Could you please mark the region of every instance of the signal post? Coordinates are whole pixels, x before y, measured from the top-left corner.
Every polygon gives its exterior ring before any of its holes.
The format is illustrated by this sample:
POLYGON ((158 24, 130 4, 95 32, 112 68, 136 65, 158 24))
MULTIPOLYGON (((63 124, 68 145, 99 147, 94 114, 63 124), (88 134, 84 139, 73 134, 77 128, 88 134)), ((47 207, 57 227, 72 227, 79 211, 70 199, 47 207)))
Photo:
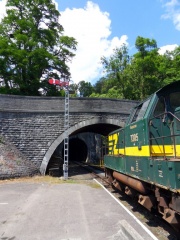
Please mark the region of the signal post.
POLYGON ((60 86, 65 92, 65 102, 64 119, 64 135, 65 133, 64 142, 64 159, 63 170, 63 174, 64 180, 68 179, 68 169, 69 151, 69 131, 68 133, 69 125, 69 81, 63 81, 56 79, 51 78, 51 79, 48 80, 49 84, 56 85, 60 86))

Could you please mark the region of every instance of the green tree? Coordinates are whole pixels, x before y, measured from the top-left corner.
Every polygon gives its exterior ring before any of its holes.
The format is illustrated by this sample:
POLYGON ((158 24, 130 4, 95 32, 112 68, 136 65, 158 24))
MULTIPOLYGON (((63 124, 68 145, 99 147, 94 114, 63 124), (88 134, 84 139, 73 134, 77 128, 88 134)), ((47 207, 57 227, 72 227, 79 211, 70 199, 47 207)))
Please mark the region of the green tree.
POLYGON ((130 99, 137 100, 142 100, 165 85, 173 81, 180 79, 180 47, 178 47, 173 51, 167 51, 164 55, 160 55, 158 51, 157 42, 153 39, 145 38, 138 36, 136 40, 135 44, 137 51, 133 56, 129 56, 127 47, 123 46, 115 49, 113 54, 108 59, 104 57, 100 58, 102 63, 105 71, 106 72, 106 76, 100 79, 94 86, 94 90, 90 97, 97 97, 120 98, 130 99))
POLYGON ((86 82, 83 80, 84 81, 80 81, 78 84, 78 89, 80 93, 80 96, 84 97, 88 97, 92 94, 93 90, 93 88, 90 82, 86 82))
POLYGON ((139 35, 136 39, 135 45, 138 51, 138 56, 139 54, 142 58, 146 56, 147 56, 148 52, 151 52, 153 50, 157 50, 157 44, 156 40, 142 37, 140 36, 139 35))
POLYGON ((173 80, 180 80, 180 46, 178 46, 173 52, 173 69, 175 70, 173 76, 173 80))
POLYGON ((69 86, 69 92, 71 97, 78 97, 78 84, 74 83, 71 83, 69 86))
POLYGON ((180 79, 180 47, 178 47, 173 51, 166 51, 166 53, 162 55, 159 54, 156 41, 154 39, 150 40, 151 39, 141 37, 137 37, 136 42, 136 47, 138 51, 133 57, 133 61, 130 66, 135 70, 131 76, 131 77, 139 87, 139 98, 142 99, 149 95, 160 88, 172 82, 180 79))
POLYGON ((133 98, 138 99, 143 99, 159 88, 161 84, 159 77, 159 67, 158 69, 159 61, 159 55, 156 41, 153 39, 145 38, 138 36, 135 45, 138 51, 133 57, 131 63, 131 64, 127 70, 128 72, 130 82, 133 84, 132 91, 133 98))
POLYGON ((53 86, 48 86, 47 82, 41 80, 47 80, 48 77, 60 77, 64 79, 70 79, 70 71, 67 62, 71 60, 74 55, 74 51, 76 48, 77 43, 74 38, 63 35, 63 28, 59 22, 60 13, 56 9, 55 5, 52 0, 7 0, 7 16, 5 16, 0 25, 0 77, 3 81, 4 86, 1 92, 8 93, 13 93, 25 95, 39 95, 39 89, 42 88, 47 94, 51 92, 52 96, 57 94, 57 89, 53 86))
POLYGON ((161 63, 160 65, 160 69, 161 77, 163 80, 164 85, 168 84, 173 81, 180 80, 180 46, 178 47, 172 51, 166 51, 164 55, 162 55, 161 63))
POLYGON ((104 84, 105 83, 107 79, 104 77, 100 78, 93 86, 93 91, 94 93, 92 94, 98 94, 102 93, 104 84))
POLYGON ((118 92, 117 96, 121 96, 122 98, 126 98, 127 86, 127 81, 126 77, 124 73, 125 69, 126 69, 130 62, 130 57, 128 53, 128 49, 126 45, 123 45, 123 46, 119 48, 115 48, 114 51, 113 55, 108 59, 104 57, 101 58, 101 62, 107 74, 106 78, 107 78, 103 85, 106 86, 105 91, 106 89, 106 93, 109 89, 113 89, 115 88, 118 92))

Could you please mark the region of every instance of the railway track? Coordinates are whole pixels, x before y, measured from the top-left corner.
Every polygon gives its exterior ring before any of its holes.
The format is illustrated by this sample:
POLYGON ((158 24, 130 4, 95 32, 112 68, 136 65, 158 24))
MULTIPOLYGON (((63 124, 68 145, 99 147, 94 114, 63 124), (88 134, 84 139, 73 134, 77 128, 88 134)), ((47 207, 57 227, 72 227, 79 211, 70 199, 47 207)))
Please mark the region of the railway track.
POLYGON ((89 164, 85 163, 78 162, 74 162, 74 163, 88 171, 94 178, 99 178, 97 179, 101 180, 102 183, 107 184, 110 188, 111 184, 108 181, 106 177, 103 169, 96 166, 93 166, 89 164))
POLYGON ((94 166, 90 165, 86 163, 78 162, 73 162, 73 164, 75 164, 82 168, 90 174, 91 174, 92 178, 96 179, 98 181, 119 201, 141 221, 159 240, 179 240, 180 236, 176 233, 174 229, 156 213, 151 213, 137 202, 135 201, 130 197, 114 188, 108 181, 103 170, 94 166))

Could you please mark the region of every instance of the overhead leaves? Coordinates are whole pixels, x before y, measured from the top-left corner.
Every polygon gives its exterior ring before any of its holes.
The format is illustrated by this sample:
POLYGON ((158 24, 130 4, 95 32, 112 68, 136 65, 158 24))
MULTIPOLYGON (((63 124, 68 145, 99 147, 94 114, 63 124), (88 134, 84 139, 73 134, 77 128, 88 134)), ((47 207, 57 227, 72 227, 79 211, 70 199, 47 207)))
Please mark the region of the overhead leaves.
POLYGON ((74 38, 63 35, 63 28, 59 21, 60 21, 60 14, 52 0, 40 0, 36 1, 26 0, 7 0, 7 14, 2 21, 0 25, 0 62, 1 66, 0 71, 0 77, 3 82, 3 88, 9 93, 13 92, 12 89, 15 89, 15 93, 23 95, 39 95, 41 90, 48 94, 49 88, 52 95, 57 95, 57 89, 52 87, 47 88, 43 81, 46 81, 49 76, 60 77, 60 78, 69 79, 71 74, 67 63, 74 57, 77 43, 74 38))

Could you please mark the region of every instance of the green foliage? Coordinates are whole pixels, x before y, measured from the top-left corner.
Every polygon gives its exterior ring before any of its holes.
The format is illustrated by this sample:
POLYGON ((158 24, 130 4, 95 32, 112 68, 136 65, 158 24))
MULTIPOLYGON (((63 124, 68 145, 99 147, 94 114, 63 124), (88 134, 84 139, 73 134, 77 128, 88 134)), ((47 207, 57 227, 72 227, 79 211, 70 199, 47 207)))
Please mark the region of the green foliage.
POLYGON ((139 35, 136 39, 135 45, 138 51, 138 54, 136 55, 140 55, 142 57, 146 56, 149 53, 147 52, 152 52, 152 50, 157 50, 157 44, 155 40, 153 38, 152 40, 148 38, 144 38, 140 36, 139 35))
POLYGON ((91 83, 83 81, 80 81, 78 84, 78 89, 80 93, 80 96, 83 97, 88 97, 92 94, 93 90, 93 88, 91 84, 91 83))
POLYGON ((180 79, 180 46, 171 52, 167 52, 163 55, 159 55, 156 41, 153 39, 145 38, 138 36, 136 40, 135 45, 137 49, 137 53, 130 57, 128 54, 128 49, 125 45, 118 49, 116 48, 113 54, 109 59, 102 57, 101 60, 103 66, 106 73, 106 76, 98 81, 97 82, 94 87, 94 91, 91 95, 91 97, 104 97, 121 98, 137 100, 141 100, 148 96, 158 89, 171 82, 180 79))
POLYGON ((42 80, 47 81, 47 77, 57 77, 57 74, 49 70, 56 70, 62 78, 69 79, 70 75, 69 66, 68 68, 67 63, 74 55, 74 51, 76 48, 77 43, 74 38, 65 36, 63 36, 63 28, 59 22, 60 13, 56 9, 55 5, 52 0, 41 0, 37 1, 25 0, 8 0, 7 3, 8 10, 7 11, 7 15, 2 21, 0 25, 0 77, 3 81, 4 86, 1 92, 12 94, 14 94, 14 91, 22 95, 40 95, 39 90, 40 88, 49 95, 57 95, 57 89, 53 87, 48 87, 42 80))
POLYGON ((78 84, 74 83, 71 83, 69 87, 69 93, 71 97, 78 97, 78 84))
POLYGON ((103 79, 103 84, 101 88, 102 89, 102 93, 107 93, 108 91, 108 96, 112 95, 117 98, 126 98, 126 87, 125 70, 129 64, 130 62, 130 57, 128 54, 128 50, 126 45, 123 45, 122 47, 118 49, 118 48, 115 49, 113 55, 108 59, 104 57, 101 58, 101 62, 107 74, 106 79, 107 80, 103 79), (114 87, 116 87, 116 91, 115 89, 114 87))

